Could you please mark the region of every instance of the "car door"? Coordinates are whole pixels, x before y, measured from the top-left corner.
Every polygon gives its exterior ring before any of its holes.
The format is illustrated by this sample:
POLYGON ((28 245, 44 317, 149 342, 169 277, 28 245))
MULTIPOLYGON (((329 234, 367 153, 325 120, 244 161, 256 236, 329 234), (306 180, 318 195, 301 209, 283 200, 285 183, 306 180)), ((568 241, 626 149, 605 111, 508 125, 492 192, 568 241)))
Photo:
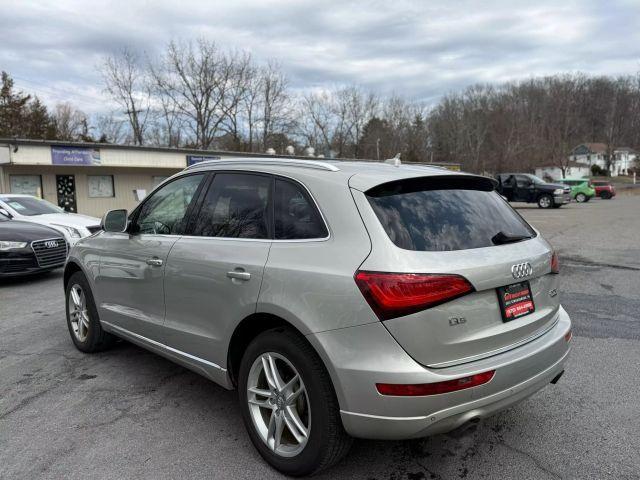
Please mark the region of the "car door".
POLYGON ((219 366, 226 365, 228 337, 240 321, 255 311, 265 265, 268 257, 272 236, 271 205, 272 177, 262 174, 238 172, 222 172, 215 175, 190 223, 189 233, 178 240, 170 252, 165 271, 166 333, 171 347, 219 366))
POLYGON ((113 326, 157 341, 161 340, 165 313, 163 277, 168 254, 184 230, 188 216, 207 174, 202 173, 183 176, 163 186, 146 199, 132 215, 127 232, 123 233, 102 232, 99 275, 96 280, 96 293, 101 320, 113 326))
POLYGON ((514 195, 514 201, 533 202, 535 199, 535 189, 533 183, 531 179, 524 175, 515 175, 515 181, 516 185, 514 195))

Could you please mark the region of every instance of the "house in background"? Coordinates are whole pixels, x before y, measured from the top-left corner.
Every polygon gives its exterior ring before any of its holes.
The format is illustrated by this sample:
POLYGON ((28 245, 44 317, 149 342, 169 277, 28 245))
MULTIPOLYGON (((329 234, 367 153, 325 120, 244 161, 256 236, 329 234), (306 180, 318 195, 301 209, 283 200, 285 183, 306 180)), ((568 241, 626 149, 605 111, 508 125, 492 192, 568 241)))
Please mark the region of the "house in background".
MULTIPOLYGON (((570 162, 574 162, 590 167, 596 165, 602 169, 607 171, 607 145, 603 143, 583 143, 574 148, 569 157, 570 162)), ((611 172, 611 176, 626 175, 630 169, 634 167, 634 163, 637 157, 637 153, 632 149, 625 147, 616 147, 613 152, 613 158, 610 166, 611 172)))
MULTIPOLYGON (((562 179, 563 177, 561 168, 553 164, 540 166, 535 168, 535 175, 546 181, 556 181, 562 179)), ((586 177, 591 175, 591 171, 589 166, 578 162, 570 161, 565 171, 565 177, 572 178, 579 178, 586 177)))

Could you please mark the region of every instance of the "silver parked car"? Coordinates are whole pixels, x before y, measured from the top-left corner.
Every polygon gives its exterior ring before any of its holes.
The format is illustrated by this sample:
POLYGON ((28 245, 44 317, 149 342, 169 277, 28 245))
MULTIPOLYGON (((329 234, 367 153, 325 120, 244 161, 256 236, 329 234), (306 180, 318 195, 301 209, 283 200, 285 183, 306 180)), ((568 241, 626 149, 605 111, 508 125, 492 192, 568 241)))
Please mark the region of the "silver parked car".
POLYGON ((104 349, 118 336, 167 357, 229 389, 237 388, 243 418, 253 445, 272 466, 289 475, 309 475, 333 464, 347 452, 352 437, 378 439, 416 438, 451 430, 515 404, 560 378, 570 349, 571 321, 558 301, 558 259, 549 244, 495 192, 493 179, 431 167, 350 162, 274 159, 211 160, 189 168, 160 185, 132 212, 113 210, 103 218, 103 232, 79 241, 71 250, 64 274, 68 327, 75 346, 86 353, 104 349))

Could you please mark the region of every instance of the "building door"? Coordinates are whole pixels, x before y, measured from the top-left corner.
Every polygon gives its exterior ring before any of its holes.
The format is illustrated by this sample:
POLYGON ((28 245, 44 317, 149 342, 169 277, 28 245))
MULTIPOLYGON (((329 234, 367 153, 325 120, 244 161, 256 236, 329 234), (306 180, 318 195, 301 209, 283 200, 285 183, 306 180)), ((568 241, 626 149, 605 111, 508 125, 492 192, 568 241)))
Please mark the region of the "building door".
POLYGON ((56 175, 57 200, 58 206, 68 212, 77 213, 76 196, 75 179, 74 175, 56 175))

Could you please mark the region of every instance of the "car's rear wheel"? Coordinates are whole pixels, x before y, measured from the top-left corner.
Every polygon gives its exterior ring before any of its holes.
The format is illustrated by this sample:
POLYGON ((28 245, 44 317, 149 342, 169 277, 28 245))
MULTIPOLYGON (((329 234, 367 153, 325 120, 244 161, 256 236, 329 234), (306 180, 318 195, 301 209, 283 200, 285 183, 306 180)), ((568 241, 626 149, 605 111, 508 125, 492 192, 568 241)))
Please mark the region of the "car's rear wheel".
POLYGON ((551 208, 554 204, 553 198, 552 196, 547 194, 542 194, 538 199, 538 206, 541 208, 551 208))
POLYGON ((254 339, 247 349, 241 362, 238 383, 240 405, 244 422, 252 442, 264 459, 276 469, 288 475, 299 476, 313 474, 334 464, 344 456, 350 447, 352 440, 345 432, 341 422, 338 403, 329 375, 316 352, 301 336, 287 329, 278 329, 265 332, 254 339))
POLYGON ((113 336, 103 330, 100 324, 98 314, 91 290, 87 280, 82 272, 77 272, 72 275, 67 284, 66 291, 66 314, 68 327, 74 346, 85 353, 90 353, 100 351, 112 345, 115 340, 113 336))
POLYGON ((611 199, 612 197, 611 193, 604 191, 606 192, 602 192, 600 196, 603 199, 611 199))
POLYGON ((578 193, 575 198, 576 202, 581 203, 588 201, 586 195, 582 193, 578 193))

